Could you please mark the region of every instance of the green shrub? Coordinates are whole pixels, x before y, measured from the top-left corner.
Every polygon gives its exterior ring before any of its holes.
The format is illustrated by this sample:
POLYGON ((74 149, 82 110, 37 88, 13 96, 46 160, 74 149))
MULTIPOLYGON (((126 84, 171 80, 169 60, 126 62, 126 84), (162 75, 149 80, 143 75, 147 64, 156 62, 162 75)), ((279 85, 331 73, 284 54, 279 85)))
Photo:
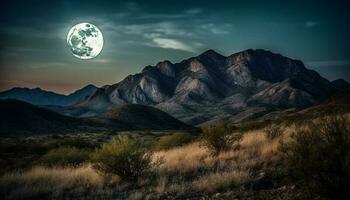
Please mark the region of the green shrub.
POLYGON ((47 166, 76 166, 80 165, 85 162, 89 159, 89 152, 85 150, 78 149, 74 147, 58 147, 60 148, 53 149, 49 151, 44 155, 40 158, 40 163, 47 166))
POLYGON ((218 125, 205 128, 202 131, 201 140, 203 145, 206 147, 215 155, 223 151, 227 150, 230 146, 231 143, 228 136, 231 132, 229 128, 224 124, 218 124, 218 125))
POLYGON ((329 117, 321 119, 322 122, 315 124, 309 124, 307 129, 300 129, 294 134, 292 142, 282 145, 282 149, 289 174, 293 175, 296 178, 302 180, 307 183, 311 190, 315 190, 333 199, 346 199, 349 191, 350 191, 350 125, 343 116, 338 116, 336 117, 329 117))
POLYGON ((151 158, 151 153, 149 153, 140 140, 134 139, 127 136, 120 136, 113 139, 110 143, 104 144, 92 154, 91 159, 94 164, 93 165, 94 168, 104 173, 115 174, 119 176, 123 179, 135 181, 141 176, 146 174, 153 165, 151 158))
POLYGON ((272 139, 274 139, 280 137, 283 133, 283 131, 280 126, 274 125, 270 125, 268 126, 264 129, 265 135, 266 133, 267 138, 272 139))
POLYGON ((193 136, 186 134, 176 133, 174 134, 160 137, 158 141, 155 142, 154 146, 153 146, 155 150, 165 150, 180 146, 190 143, 194 138, 193 136))

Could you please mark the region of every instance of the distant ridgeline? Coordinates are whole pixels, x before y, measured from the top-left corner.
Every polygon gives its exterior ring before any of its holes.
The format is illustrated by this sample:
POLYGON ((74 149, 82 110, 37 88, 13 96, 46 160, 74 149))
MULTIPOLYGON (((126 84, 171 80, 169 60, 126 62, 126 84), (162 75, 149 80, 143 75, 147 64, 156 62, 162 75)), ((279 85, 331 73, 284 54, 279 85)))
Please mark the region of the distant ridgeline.
POLYGON ((96 86, 90 84, 68 95, 63 95, 48 91, 43 90, 39 88, 31 89, 25 88, 21 88, 17 87, 0 93, 0 99, 14 99, 24 101, 36 105, 45 105, 62 106, 66 106, 71 105, 77 102, 82 100, 88 96, 92 94, 97 90, 96 86))
POLYGON ((139 73, 128 76, 118 83, 97 88, 91 84, 67 96, 36 89, 16 88, 0 93, 0 98, 12 98, 28 102, 35 105, 42 105, 68 116, 81 117, 93 117, 119 106, 130 104, 140 104, 154 107, 164 111, 182 121, 194 125, 207 125, 222 120, 235 123, 265 115, 270 112, 291 109, 300 109, 309 107, 325 100, 331 96, 350 87, 349 83, 341 79, 331 82, 321 76, 315 71, 307 69, 302 61, 293 59, 261 49, 254 50, 250 49, 224 57, 211 49, 197 56, 186 59, 178 63, 172 63, 168 61, 159 62, 156 66, 147 66, 139 73))

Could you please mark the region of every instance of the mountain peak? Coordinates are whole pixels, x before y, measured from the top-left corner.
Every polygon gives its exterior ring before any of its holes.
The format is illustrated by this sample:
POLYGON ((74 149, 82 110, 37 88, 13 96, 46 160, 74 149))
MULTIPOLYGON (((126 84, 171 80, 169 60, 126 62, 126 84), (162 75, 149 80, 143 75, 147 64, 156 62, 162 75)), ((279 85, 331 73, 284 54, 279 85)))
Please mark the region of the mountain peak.
POLYGON ((335 79, 337 80, 333 80, 331 83, 333 87, 339 90, 343 90, 348 89, 350 88, 350 83, 343 79, 335 79))
POLYGON ((167 67, 173 65, 169 60, 168 60, 164 60, 164 61, 159 62, 155 65, 159 68, 167 67))
POLYGON ((82 93, 83 91, 83 93, 87 91, 91 91, 87 93, 90 93, 98 89, 95 85, 91 84, 89 84, 69 94, 68 96, 71 95, 73 95, 77 93, 82 93))
POLYGON ((34 91, 44 91, 39 87, 37 87, 35 88, 31 89, 34 91))
POLYGON ((228 57, 235 56, 242 56, 244 57, 248 56, 261 55, 274 55, 274 53, 268 50, 262 49, 254 49, 250 48, 233 54, 232 55, 228 57))
POLYGON ((218 53, 212 49, 210 49, 206 51, 199 55, 199 57, 203 56, 214 57, 221 56, 219 57, 224 57, 224 56, 218 53))
POLYGON ((88 88, 98 88, 96 86, 92 84, 89 84, 85 86, 81 89, 88 88))

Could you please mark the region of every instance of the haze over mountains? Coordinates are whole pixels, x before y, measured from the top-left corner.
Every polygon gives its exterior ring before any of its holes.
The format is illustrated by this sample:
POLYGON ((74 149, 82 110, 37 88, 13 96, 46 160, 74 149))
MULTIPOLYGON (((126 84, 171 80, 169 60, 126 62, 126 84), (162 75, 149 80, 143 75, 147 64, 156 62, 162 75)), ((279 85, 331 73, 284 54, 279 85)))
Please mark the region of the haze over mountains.
POLYGON ((311 106, 329 97, 333 94, 350 86, 345 80, 338 80, 331 82, 321 76, 315 71, 307 69, 302 61, 293 59, 261 49, 250 49, 224 57, 211 49, 197 56, 186 59, 178 63, 172 63, 168 61, 159 62, 156 66, 147 66, 139 73, 128 76, 123 80, 115 84, 97 88, 90 85, 70 95, 63 97, 36 89, 32 90, 24 89, 14 89, 0 93, 0 98, 13 98, 26 101, 38 105, 57 105, 66 107, 54 107, 55 111, 71 116, 82 117, 92 117, 127 104, 138 104, 152 106, 168 113, 184 122, 194 125, 203 125, 213 123, 219 120, 227 120, 234 123, 239 122, 263 115, 272 111, 294 108, 299 109, 311 106))

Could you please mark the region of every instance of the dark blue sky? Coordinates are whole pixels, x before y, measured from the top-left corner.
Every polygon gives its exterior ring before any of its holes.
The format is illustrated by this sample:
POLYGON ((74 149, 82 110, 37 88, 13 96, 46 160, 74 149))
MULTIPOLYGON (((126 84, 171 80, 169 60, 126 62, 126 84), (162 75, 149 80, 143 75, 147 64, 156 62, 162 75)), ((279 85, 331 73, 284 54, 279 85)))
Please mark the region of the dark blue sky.
POLYGON ((175 62, 198 54, 208 49, 213 49, 226 56, 250 48, 264 48, 294 58, 303 60, 307 67, 317 70, 322 75, 331 80, 342 78, 350 80, 350 53, 349 49, 350 39, 350 4, 346 1, 211 1, 150 1, 68 1, 13 1, 2 1, 0 12, 0 44, 0 91, 15 86, 37 87, 66 93, 90 83, 100 86, 118 82, 129 74, 138 73, 145 65, 153 65, 165 59, 175 62), (81 22, 90 22, 99 27, 104 36, 104 47, 99 57, 87 61, 74 58, 66 44, 66 36, 70 27, 81 22))

